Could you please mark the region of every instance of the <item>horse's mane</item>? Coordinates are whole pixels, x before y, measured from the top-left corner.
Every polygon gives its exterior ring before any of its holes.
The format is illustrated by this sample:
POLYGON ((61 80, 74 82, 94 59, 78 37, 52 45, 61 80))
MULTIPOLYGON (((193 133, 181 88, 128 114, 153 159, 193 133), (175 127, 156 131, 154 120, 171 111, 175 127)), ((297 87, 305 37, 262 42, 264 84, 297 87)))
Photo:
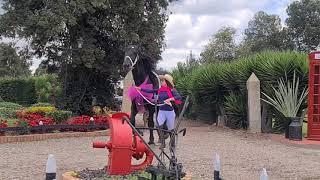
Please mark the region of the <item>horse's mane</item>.
POLYGON ((149 72, 155 71, 156 67, 157 60, 144 48, 143 47, 139 47, 138 52, 139 52, 140 60, 141 61, 143 62, 144 68, 147 71, 145 72, 151 73, 149 72))

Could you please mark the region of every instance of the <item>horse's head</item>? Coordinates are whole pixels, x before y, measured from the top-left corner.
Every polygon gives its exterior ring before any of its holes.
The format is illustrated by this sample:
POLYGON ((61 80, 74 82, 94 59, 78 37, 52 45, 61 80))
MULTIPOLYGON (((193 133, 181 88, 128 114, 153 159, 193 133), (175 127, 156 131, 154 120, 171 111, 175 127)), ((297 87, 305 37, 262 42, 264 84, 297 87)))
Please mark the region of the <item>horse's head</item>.
POLYGON ((129 45, 125 50, 125 55, 123 65, 122 64, 123 73, 127 73, 134 68, 137 63, 139 60, 139 47, 135 45, 129 45))

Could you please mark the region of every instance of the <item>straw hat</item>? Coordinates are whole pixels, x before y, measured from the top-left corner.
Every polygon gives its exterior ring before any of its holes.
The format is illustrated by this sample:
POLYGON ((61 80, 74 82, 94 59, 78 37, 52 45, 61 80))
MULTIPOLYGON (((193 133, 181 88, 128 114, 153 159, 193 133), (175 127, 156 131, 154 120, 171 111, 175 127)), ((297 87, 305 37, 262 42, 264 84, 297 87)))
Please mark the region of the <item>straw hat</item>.
POLYGON ((159 78, 162 79, 163 79, 169 82, 172 86, 173 87, 174 87, 173 78, 171 75, 167 74, 163 75, 159 75, 159 78))

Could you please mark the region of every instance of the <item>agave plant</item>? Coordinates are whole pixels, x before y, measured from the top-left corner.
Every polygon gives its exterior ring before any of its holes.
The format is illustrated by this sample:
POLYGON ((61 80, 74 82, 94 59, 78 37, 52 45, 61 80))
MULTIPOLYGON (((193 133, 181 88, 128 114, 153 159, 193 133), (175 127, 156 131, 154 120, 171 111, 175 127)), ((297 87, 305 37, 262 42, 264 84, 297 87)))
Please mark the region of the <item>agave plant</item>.
POLYGON ((278 88, 272 87, 274 91, 274 97, 271 97, 266 94, 262 92, 262 94, 268 99, 262 99, 262 100, 271 105, 286 117, 296 117, 299 110, 302 104, 305 100, 308 93, 308 91, 306 87, 304 87, 302 91, 303 92, 299 91, 299 78, 296 78, 296 74, 294 70, 294 72, 293 79, 291 83, 286 77, 286 82, 285 82, 282 77, 278 82, 278 88))

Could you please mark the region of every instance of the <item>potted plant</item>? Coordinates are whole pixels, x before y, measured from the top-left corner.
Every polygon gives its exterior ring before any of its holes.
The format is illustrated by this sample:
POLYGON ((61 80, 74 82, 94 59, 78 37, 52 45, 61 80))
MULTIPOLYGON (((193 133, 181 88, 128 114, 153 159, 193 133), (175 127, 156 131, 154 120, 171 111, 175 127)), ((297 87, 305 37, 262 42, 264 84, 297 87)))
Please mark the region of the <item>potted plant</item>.
POLYGON ((278 87, 276 88, 272 86, 274 93, 273 98, 268 95, 262 92, 262 94, 267 98, 262 100, 271 105, 285 117, 285 121, 284 125, 285 131, 285 137, 289 139, 289 126, 291 122, 299 123, 301 122, 301 118, 297 116, 299 110, 302 104, 306 99, 308 92, 307 88, 305 86, 301 91, 299 88, 299 78, 296 77, 296 73, 294 72, 293 78, 292 82, 287 79, 289 78, 286 78, 286 82, 281 78, 278 82, 278 87))

